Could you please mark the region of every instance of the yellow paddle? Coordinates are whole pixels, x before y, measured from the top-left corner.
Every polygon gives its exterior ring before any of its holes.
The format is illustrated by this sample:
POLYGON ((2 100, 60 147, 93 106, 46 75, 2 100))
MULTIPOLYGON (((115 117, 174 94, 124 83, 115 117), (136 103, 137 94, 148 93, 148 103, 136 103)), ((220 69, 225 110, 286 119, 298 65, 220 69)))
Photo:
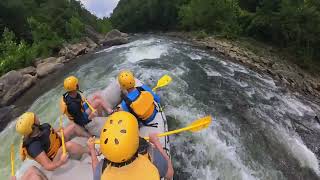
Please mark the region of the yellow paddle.
POLYGON ((11 176, 15 176, 14 163, 14 159, 15 161, 14 156, 14 147, 12 143, 10 149, 11 164, 11 176))
POLYGON ((60 130, 62 142, 62 147, 63 155, 66 155, 66 149, 65 144, 64 133, 62 127, 63 129, 63 125, 62 116, 64 115, 60 115, 60 130))
POLYGON ((80 94, 82 98, 89 107, 89 108, 92 112, 93 113, 97 110, 91 106, 91 105, 87 100, 82 94, 80 94))
POLYGON ((159 79, 156 86, 151 90, 155 92, 158 88, 163 87, 169 84, 172 80, 172 79, 169 75, 165 75, 159 79))
MULTIPOLYGON (((197 132, 202 130, 206 128, 210 125, 212 121, 212 117, 211 116, 207 116, 203 118, 201 118, 196 120, 186 127, 179 129, 171 131, 166 132, 164 133, 158 134, 158 137, 162 137, 170 135, 179 133, 185 131, 197 132)), ((95 144, 100 144, 100 140, 98 138, 96 141, 95 139, 95 144)), ((149 137, 144 137, 144 139, 149 140, 149 137)))
MULTIPOLYGON (((202 130, 206 128, 210 125, 212 121, 212 117, 211 116, 207 116, 203 118, 201 118, 196 120, 186 127, 171 131, 166 132, 164 133, 158 134, 158 137, 162 137, 170 135, 175 134, 186 131, 197 132, 202 130)), ((149 137, 144 137, 144 139, 149 140, 149 137)))

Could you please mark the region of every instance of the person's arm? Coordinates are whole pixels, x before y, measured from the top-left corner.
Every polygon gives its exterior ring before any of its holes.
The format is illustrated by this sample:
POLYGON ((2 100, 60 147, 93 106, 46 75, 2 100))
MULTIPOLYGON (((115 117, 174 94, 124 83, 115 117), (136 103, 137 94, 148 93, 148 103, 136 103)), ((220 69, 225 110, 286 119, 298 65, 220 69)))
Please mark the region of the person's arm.
POLYGON ((16 180, 16 176, 12 176, 11 175, 10 180, 16 180))
POLYGON ((155 148, 159 150, 159 151, 165 159, 166 159, 168 164, 168 168, 166 176, 167 179, 172 179, 173 177, 174 172, 173 167, 171 160, 167 154, 163 149, 158 137, 156 133, 151 133, 149 136, 150 140, 150 144, 151 142, 155 147, 155 148))
POLYGON ((95 145, 94 143, 95 139, 91 137, 90 137, 87 142, 88 147, 91 155, 92 167, 93 172, 97 171, 96 170, 96 168, 99 162, 97 157, 96 154, 95 145))
POLYGON ((66 163, 68 159, 68 155, 61 155, 61 158, 57 161, 53 161, 49 159, 44 151, 42 151, 36 158, 35 156, 35 161, 36 161, 43 167, 47 170, 50 171, 52 171, 56 169, 66 163))

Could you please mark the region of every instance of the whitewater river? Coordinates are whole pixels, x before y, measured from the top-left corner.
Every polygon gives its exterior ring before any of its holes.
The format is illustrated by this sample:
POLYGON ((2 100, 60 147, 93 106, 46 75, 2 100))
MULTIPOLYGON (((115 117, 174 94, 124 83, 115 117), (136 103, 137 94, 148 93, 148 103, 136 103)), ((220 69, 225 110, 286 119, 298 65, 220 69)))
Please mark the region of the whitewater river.
MULTIPOLYGON (((131 69, 137 77, 153 87, 160 76, 168 73, 173 79, 173 83, 159 91, 169 123, 169 130, 184 126, 196 119, 207 115, 211 115, 215 118, 210 128, 199 133, 184 133, 171 137, 172 158, 175 170, 175 179, 239 180, 262 179, 320 179, 319 162, 315 154, 309 150, 296 132, 292 123, 294 119, 310 121, 320 112, 320 107, 310 102, 304 101, 301 97, 282 91, 270 77, 256 73, 242 66, 220 58, 205 50, 198 49, 185 42, 164 37, 152 36, 141 36, 131 43, 102 50, 90 56, 85 63, 69 71, 67 75, 74 75, 80 78, 80 87, 87 95, 108 85, 116 76, 121 69, 131 69)), ((37 113, 42 122, 49 122, 54 125, 58 126, 57 117, 59 113, 58 100, 63 93, 62 81, 64 77, 59 77, 60 84, 38 97, 31 105, 29 110, 37 113)), ((15 142, 16 151, 21 139, 14 131, 14 123, 10 123, 0 136, 0 169, 0 179, 8 179, 10 171, 9 162, 9 149, 8 144, 15 142)), ((16 153, 17 170, 21 166, 16 153)), ((319 124, 315 124, 316 128, 320 129, 319 124)))

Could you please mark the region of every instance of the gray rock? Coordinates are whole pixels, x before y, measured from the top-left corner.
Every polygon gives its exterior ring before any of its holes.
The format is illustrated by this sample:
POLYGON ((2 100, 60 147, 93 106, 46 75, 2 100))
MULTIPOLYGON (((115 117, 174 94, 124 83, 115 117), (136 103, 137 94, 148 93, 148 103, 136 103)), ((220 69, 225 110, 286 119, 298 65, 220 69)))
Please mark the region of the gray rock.
POLYGON ((87 53, 87 49, 88 43, 86 42, 82 42, 80 43, 69 45, 67 45, 60 50, 59 52, 59 56, 65 56, 66 59, 71 59, 76 57, 87 53))
POLYGON ((113 46, 118 45, 125 44, 129 42, 128 38, 128 34, 120 32, 120 31, 115 29, 111 31, 105 36, 105 39, 100 43, 104 45, 102 46, 113 46))
POLYGON ((85 40, 88 44, 88 51, 92 51, 98 47, 98 45, 91 39, 87 37, 85 37, 85 40))
POLYGON ((96 43, 98 43, 104 40, 104 39, 103 35, 102 35, 95 30, 95 29, 90 26, 86 25, 85 30, 86 35, 96 43))
POLYGON ((34 62, 36 63, 34 63, 36 67, 40 64, 42 63, 49 62, 55 62, 57 58, 55 57, 48 57, 50 58, 41 59, 34 62))
POLYGON ((53 72, 62 67, 63 67, 63 64, 61 63, 59 63, 55 61, 51 62, 44 62, 38 65, 36 70, 37 72, 38 77, 41 78, 53 72))
POLYGON ((22 74, 21 72, 13 70, 7 73, 0 78, 0 105, 7 105, 12 102, 20 95, 34 84, 36 80, 36 77, 29 74, 22 74))
POLYGON ((12 113, 14 107, 13 105, 11 106, 5 106, 0 108, 0 131, 2 131, 13 118, 12 113))
POLYGON ((32 66, 27 67, 19 70, 17 70, 23 74, 29 74, 33 76, 37 75, 36 74, 36 68, 32 66))

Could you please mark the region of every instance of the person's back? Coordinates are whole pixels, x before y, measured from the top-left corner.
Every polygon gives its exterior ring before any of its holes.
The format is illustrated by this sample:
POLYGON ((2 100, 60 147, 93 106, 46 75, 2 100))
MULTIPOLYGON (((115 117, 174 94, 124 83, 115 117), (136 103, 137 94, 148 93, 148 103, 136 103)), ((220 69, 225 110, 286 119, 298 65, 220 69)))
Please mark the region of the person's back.
POLYGON ((105 158, 99 162, 95 154, 94 139, 89 139, 88 144, 91 154, 92 163, 94 175, 94 180, 99 180, 118 179, 116 180, 134 179, 138 180, 143 179, 158 180, 162 177, 172 178, 173 172, 171 161, 167 155, 163 150, 158 139, 151 135, 150 140, 155 142, 153 146, 144 139, 139 137, 139 131, 137 119, 131 114, 124 111, 120 111, 109 116, 101 132, 100 139, 100 149, 105 158))
POLYGON ((136 116, 136 117, 139 121, 145 125, 148 125, 155 117, 158 112, 157 106, 160 102, 160 98, 147 86, 143 85, 139 87, 135 87, 135 79, 133 75, 130 71, 123 71, 119 73, 118 80, 121 87, 121 89, 125 90, 129 93, 125 94, 122 94, 122 99, 121 106, 122 110, 129 112, 136 116))

